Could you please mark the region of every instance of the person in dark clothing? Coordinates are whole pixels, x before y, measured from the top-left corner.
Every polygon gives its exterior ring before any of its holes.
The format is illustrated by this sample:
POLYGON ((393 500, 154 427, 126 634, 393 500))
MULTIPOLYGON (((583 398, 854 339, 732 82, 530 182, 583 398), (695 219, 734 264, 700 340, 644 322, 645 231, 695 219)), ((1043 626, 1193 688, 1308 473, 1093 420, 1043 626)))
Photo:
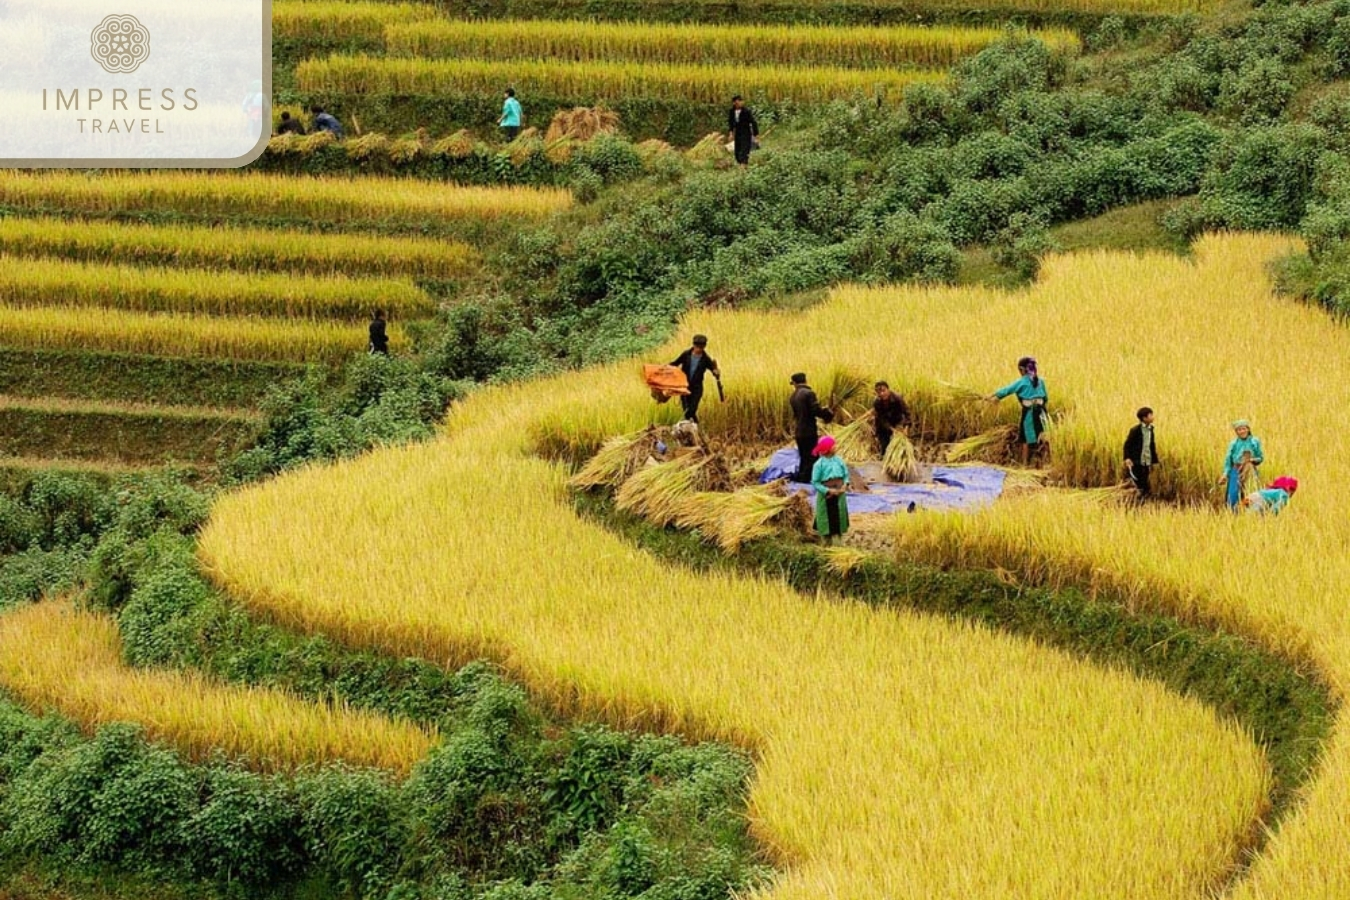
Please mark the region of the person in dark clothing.
POLYGON ((888 383, 884 381, 878 381, 875 385, 876 396, 873 406, 874 429, 882 458, 886 454, 893 434, 896 429, 908 426, 910 419, 910 412, 908 406, 900 395, 892 391, 888 383))
POLYGON ((328 131, 338 140, 343 139, 343 130, 339 121, 332 115, 326 112, 323 107, 317 105, 310 108, 313 116, 313 127, 315 132, 328 131))
POLYGON ((1138 423, 1129 431, 1124 446, 1124 465, 1127 475, 1131 477, 1137 487, 1141 501, 1151 498, 1151 469, 1158 464, 1160 459, 1153 426, 1154 412, 1150 407, 1142 407, 1137 412, 1138 423))
POLYGON ((277 130, 278 135, 290 134, 292 133, 303 136, 306 132, 302 124, 299 119, 292 118, 290 112, 282 112, 277 130))
POLYGON ((671 364, 683 371, 688 381, 689 394, 680 398, 685 419, 697 422, 697 413, 704 391, 704 377, 709 371, 720 384, 720 370, 716 361, 706 354, 707 336, 697 333, 692 340, 692 346, 681 353, 671 364))
POLYGON ((376 310, 369 326, 369 353, 389 356, 386 316, 384 310, 376 310))
POLYGON ((734 145, 735 161, 742 166, 748 164, 749 156, 759 132, 757 121, 752 111, 744 105, 743 97, 737 95, 732 98, 732 106, 728 114, 728 127, 729 139, 734 145))
POLYGON ((795 422, 795 438, 799 455, 799 465, 793 481, 805 484, 810 483, 815 462, 814 454, 819 438, 817 419, 829 423, 833 418, 833 412, 820 406, 816 393, 807 383, 806 374, 798 372, 791 376, 793 391, 790 402, 795 422))

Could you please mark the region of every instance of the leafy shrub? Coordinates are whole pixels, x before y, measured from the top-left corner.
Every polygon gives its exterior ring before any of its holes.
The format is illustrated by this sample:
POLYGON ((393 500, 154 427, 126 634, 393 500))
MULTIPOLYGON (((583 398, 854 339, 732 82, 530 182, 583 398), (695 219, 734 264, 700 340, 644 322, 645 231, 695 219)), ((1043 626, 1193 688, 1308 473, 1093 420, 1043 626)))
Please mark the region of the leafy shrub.
POLYGON ((875 235, 869 238, 861 248, 858 264, 872 279, 891 280, 913 280, 930 283, 950 282, 955 280, 960 264, 960 254, 945 228, 906 211, 888 217, 875 235))
POLYGON ((192 870, 201 876, 222 883, 242 882, 247 885, 266 886, 284 882, 295 875, 305 861, 299 838, 300 823, 294 796, 285 780, 267 778, 239 768, 221 765, 206 770, 203 788, 204 799, 186 822, 192 870))
POLYGON ((299 779, 296 788, 302 820, 300 831, 308 855, 341 891, 362 895, 376 894, 397 875, 408 836, 406 829, 409 812, 396 786, 381 772, 331 767, 299 779))
POLYGON ((1279 117, 1294 94, 1295 87, 1284 66, 1274 59, 1267 58, 1228 73, 1222 81, 1218 103, 1219 110, 1244 125, 1258 125, 1279 117))

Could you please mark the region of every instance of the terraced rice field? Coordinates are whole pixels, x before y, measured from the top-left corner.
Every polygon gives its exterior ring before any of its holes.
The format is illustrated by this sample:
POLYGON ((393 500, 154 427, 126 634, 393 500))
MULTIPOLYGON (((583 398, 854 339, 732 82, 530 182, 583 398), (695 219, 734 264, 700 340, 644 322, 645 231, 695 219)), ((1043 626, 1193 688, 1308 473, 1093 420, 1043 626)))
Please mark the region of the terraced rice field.
MULTIPOLYGON (((691 574, 661 565, 572 513, 561 490, 567 471, 534 455, 536 447, 595 446, 657 418, 632 363, 479 395, 458 409, 441 441, 282 479, 222 500, 202 541, 202 558, 218 580, 258 612, 359 645, 454 659, 488 653, 554 701, 626 724, 645 723, 738 740, 760 754, 751 812, 756 832, 789 866, 773 896, 1076 897, 1207 897, 1225 885, 1261 805, 1262 761, 1230 727, 1125 676, 1056 663, 1057 655, 948 624, 798 597, 771 582, 691 574), (389 552, 378 578, 361 566, 359 549, 378 541, 389 552), (507 505, 511 515, 444 515, 507 505), (526 401, 542 389, 556 400, 545 409, 526 401)), ((1067 498, 978 517, 914 516, 896 524, 904 552, 955 566, 996 564, 1020 579, 1077 581, 1126 592, 1129 602, 1224 626, 1318 670, 1340 696, 1350 679, 1350 630, 1341 600, 1350 576, 1339 549, 1349 537, 1336 501, 1348 490, 1337 437, 1350 383, 1344 327, 1317 311, 1272 296, 1263 263, 1292 246, 1284 237, 1204 238, 1193 259, 1096 253, 1052 259, 1030 293, 951 289, 846 289, 805 315, 704 312, 689 327, 714 335, 724 372, 738 372, 732 402, 707 408, 712 431, 782 419, 787 371, 829 372, 839 359, 900 386, 935 417, 943 380, 985 390, 1008 380, 1012 360, 1033 351, 1064 420, 1054 432, 1055 468, 1078 485, 1115 480, 1119 443, 1138 404, 1158 408, 1175 483, 1203 497, 1237 414, 1254 418, 1275 469, 1300 475, 1306 487, 1278 520, 1238 519, 1208 508, 1161 509, 1141 515, 1067 498), (1165 301, 1188 341, 1146 339, 1147 321, 1122 321, 1115 310, 1165 301), (1285 338, 1259 361, 1259 379, 1232 379, 1231 349, 1256 332, 1285 338), (1215 319, 1212 297, 1228 297, 1232 316, 1215 319)), ((1305 798, 1234 889, 1233 897, 1313 900, 1350 895, 1344 810, 1350 807, 1350 742, 1339 724, 1305 798)))
POLYGON ((122 466, 169 462, 208 465, 248 443, 261 418, 238 410, 258 405, 265 387, 308 366, 335 366, 366 349, 366 322, 376 308, 387 311, 392 351, 408 350, 405 324, 427 318, 483 265, 477 243, 520 221, 535 221, 566 208, 572 199, 566 191, 474 187, 372 178, 327 179, 207 172, 0 173, 0 207, 12 214, 0 219, 0 393, 24 398, 0 407, 0 457, 41 457, 122 466), (215 379, 216 386, 198 387, 199 377, 215 379), (85 384, 73 372, 88 371, 85 384))
POLYGON ((177 746, 188 756, 204 760, 216 752, 245 757, 264 769, 292 769, 302 765, 337 760, 360 766, 375 766, 405 773, 431 748, 436 736, 410 724, 367 712, 305 702, 278 691, 218 685, 192 673, 129 669, 121 660, 121 638, 113 619, 75 610, 68 602, 49 602, 6 613, 0 620, 0 686, 35 708, 52 706, 89 729, 111 722, 140 721, 151 736, 177 746))

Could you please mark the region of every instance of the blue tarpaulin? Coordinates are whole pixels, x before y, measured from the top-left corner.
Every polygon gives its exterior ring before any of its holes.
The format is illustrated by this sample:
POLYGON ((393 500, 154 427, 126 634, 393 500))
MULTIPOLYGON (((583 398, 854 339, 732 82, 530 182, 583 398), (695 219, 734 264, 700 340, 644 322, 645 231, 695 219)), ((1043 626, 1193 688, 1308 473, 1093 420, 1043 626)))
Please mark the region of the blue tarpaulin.
MULTIPOLYGON (((851 514, 874 513, 890 513, 904 511, 913 503, 916 509, 945 510, 965 510, 982 508, 994 502, 1002 493, 1006 472, 994 467, 973 465, 951 467, 937 466, 932 469, 931 483, 899 484, 867 479, 869 493, 847 492, 848 509, 851 514)), ((760 479, 763 483, 794 476, 798 466, 798 453, 794 446, 775 452, 760 479)), ((803 491, 815 495, 812 486, 788 482, 789 490, 803 491)))

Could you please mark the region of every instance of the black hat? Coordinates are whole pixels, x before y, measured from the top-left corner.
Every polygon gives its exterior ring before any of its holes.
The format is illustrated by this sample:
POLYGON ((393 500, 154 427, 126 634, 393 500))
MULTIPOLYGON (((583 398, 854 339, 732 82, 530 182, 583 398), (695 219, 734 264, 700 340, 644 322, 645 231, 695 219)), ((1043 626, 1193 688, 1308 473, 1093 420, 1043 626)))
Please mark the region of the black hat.
POLYGON ((798 372, 791 375, 790 380, 793 385, 804 384, 807 382, 807 377, 805 373, 801 372, 798 372))
POLYGON ((692 344, 695 346, 705 346, 708 342, 706 335, 700 334, 695 334, 692 339, 692 344))

